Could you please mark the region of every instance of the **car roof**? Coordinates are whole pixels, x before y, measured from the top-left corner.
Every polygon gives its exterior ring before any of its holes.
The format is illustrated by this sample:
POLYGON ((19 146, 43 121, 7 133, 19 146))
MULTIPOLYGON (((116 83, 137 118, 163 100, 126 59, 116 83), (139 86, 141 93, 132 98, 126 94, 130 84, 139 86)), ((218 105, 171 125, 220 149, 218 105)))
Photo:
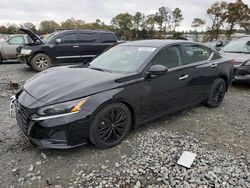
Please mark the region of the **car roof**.
POLYGON ((153 47, 159 48, 157 47, 160 47, 165 46, 169 44, 184 43, 192 43, 196 44, 196 43, 184 40, 179 40, 163 39, 155 39, 153 40, 142 40, 130 42, 124 43, 120 45, 140 46, 153 47))
POLYGON ((62 30, 54 31, 60 33, 69 32, 73 32, 71 31, 75 32, 74 31, 86 32, 101 33, 114 33, 112 31, 100 30, 86 30, 88 29, 84 30, 77 29, 73 30, 62 30))

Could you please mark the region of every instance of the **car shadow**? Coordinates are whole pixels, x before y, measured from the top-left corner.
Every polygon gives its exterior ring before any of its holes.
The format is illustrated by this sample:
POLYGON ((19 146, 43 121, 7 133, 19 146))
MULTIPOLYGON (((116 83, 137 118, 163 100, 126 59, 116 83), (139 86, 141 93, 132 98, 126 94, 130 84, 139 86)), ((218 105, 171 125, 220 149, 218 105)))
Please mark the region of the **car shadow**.
POLYGON ((250 89, 250 80, 249 83, 243 82, 234 82, 233 81, 232 86, 238 89, 239 89, 243 90, 241 89, 246 90, 250 89))
POLYGON ((14 64, 21 64, 21 62, 17 61, 4 61, 0 64, 6 65, 5 64, 7 65, 14 64))

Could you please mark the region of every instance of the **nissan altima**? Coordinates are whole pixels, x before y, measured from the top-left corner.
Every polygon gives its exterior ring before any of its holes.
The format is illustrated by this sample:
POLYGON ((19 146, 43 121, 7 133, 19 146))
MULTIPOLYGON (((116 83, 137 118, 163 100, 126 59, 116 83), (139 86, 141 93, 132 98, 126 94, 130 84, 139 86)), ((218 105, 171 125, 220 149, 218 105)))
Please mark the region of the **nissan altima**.
POLYGON ((40 147, 63 149, 70 148, 85 144, 90 141, 99 148, 107 148, 112 147, 120 143, 132 128, 136 128, 148 121, 166 114, 172 113, 197 104, 202 103, 209 107, 216 107, 221 104, 233 77, 232 68, 233 61, 222 57, 218 52, 202 44, 184 41, 166 40, 146 40, 121 44, 112 48, 95 59, 87 66, 68 66, 51 68, 40 73, 26 82, 22 89, 16 95, 11 102, 11 112, 15 112, 17 123, 26 137, 32 143, 40 147))

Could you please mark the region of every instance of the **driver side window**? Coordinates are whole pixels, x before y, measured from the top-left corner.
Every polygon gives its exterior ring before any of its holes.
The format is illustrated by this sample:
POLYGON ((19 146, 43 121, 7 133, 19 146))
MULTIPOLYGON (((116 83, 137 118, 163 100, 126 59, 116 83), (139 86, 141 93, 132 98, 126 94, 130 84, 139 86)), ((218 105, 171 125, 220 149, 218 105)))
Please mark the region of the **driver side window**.
POLYGON ((169 69, 177 67, 182 65, 181 50, 181 49, 180 45, 174 45, 176 46, 167 47, 163 48, 155 57, 152 62, 154 66, 156 64, 163 65, 169 69))
POLYGON ((77 43, 77 34, 75 33, 71 33, 73 34, 68 34, 63 36, 61 39, 61 43, 66 44, 73 43, 77 43))
POLYGON ((8 44, 13 45, 20 45, 24 44, 24 38, 21 36, 16 36, 14 37, 13 37, 8 40, 8 44))

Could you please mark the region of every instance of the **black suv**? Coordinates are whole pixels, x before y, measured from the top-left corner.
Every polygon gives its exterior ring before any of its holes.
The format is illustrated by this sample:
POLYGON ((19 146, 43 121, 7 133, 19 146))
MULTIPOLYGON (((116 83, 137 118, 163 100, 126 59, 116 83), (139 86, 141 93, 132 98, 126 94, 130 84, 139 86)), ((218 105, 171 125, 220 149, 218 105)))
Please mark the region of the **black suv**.
POLYGON ((42 71, 53 65, 62 65, 74 63, 85 62, 87 63, 100 54, 105 50, 117 44, 117 39, 114 33, 109 31, 78 30, 67 30, 57 31, 50 34, 46 40, 41 40, 38 36, 28 29, 24 28, 19 29, 29 35, 33 42, 25 45, 21 48, 17 50, 17 54, 18 60, 30 66, 37 71, 42 71))

